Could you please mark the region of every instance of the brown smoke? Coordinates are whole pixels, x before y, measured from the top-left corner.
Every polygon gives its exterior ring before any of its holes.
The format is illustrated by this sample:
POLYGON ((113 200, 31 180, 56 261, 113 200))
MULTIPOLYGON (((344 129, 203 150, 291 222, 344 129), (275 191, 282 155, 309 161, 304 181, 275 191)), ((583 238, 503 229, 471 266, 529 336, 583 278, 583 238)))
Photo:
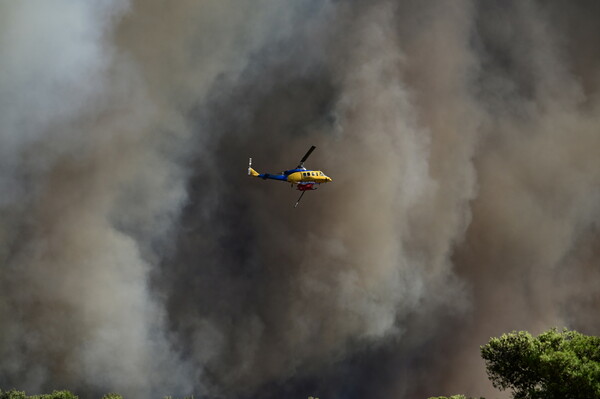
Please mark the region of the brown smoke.
POLYGON ((562 2, 406 0, 348 1, 225 0, 167 1, 72 3, 68 1, 1 3, 0 48, 0 255, 0 387, 40 391, 67 387, 85 396, 115 391, 136 398, 191 394, 213 397, 251 397, 408 398, 457 393, 498 397, 487 381, 477 348, 491 337, 514 329, 540 330, 562 325, 599 335, 598 318, 600 183, 600 81, 598 47, 600 9, 594 1, 562 2), (298 209, 292 208, 298 194, 283 183, 247 178, 245 161, 252 155, 257 171, 276 172, 293 167, 311 144, 318 146, 306 166, 324 170, 335 181, 307 194, 298 209))

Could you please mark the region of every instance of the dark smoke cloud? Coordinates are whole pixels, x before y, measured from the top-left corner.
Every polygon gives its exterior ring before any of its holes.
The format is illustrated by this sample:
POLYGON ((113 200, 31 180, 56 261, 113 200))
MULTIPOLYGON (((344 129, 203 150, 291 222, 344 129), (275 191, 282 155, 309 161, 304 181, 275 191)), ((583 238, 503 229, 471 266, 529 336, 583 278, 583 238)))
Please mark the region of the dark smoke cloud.
POLYGON ((0 135, 0 387, 37 391, 68 387, 87 397, 114 390, 134 398, 192 394, 209 397, 251 397, 408 398, 457 393, 498 397, 486 379, 477 348, 491 337, 518 328, 536 333, 553 326, 568 326, 589 334, 600 334, 597 316, 599 272, 600 171, 598 18, 600 11, 595 2, 474 1, 233 1, 105 1, 99 2, 1 2, 0 135), (251 156, 258 171, 279 171, 293 166, 312 143, 318 147, 307 164, 331 175, 335 181, 306 196, 298 209, 292 207, 299 193, 284 185, 245 177, 246 159, 251 156))

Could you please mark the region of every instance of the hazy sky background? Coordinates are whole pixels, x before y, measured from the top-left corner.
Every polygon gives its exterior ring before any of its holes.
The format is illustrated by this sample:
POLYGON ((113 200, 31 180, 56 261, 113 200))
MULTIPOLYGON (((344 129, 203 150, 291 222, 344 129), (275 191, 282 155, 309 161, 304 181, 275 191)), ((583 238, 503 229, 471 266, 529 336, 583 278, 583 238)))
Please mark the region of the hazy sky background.
POLYGON ((335 0, 74 1, 0 1, 0 389, 18 388, 33 393, 67 388, 87 398, 113 391, 134 399, 188 394, 210 398, 414 398, 461 393, 475 396, 504 397, 490 386, 478 348, 492 337, 514 330, 528 330, 535 334, 556 325, 600 336, 600 51, 600 5, 597 1, 335 0), (325 171, 334 181, 306 195, 297 210, 292 207, 299 193, 283 183, 247 178, 245 165, 250 155, 258 172, 277 172, 294 167, 310 145, 318 146, 305 166, 325 171))

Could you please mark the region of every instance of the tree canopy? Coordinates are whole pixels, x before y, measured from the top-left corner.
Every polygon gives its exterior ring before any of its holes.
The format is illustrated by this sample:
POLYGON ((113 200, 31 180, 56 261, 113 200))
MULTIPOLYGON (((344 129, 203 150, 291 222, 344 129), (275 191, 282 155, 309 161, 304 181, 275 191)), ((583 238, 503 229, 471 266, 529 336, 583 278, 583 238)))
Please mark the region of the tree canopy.
MULTIPOLYGON (((496 388, 503 390, 511 389, 514 399, 583 399, 600 398, 600 337, 584 335, 575 331, 551 329, 535 338, 527 331, 513 332, 490 340, 488 344, 481 347, 481 355, 485 362, 488 376, 496 388)), ((433 397, 429 399, 469 399, 462 395, 455 395, 450 397, 433 397)))
POLYGON ((487 373, 494 386, 502 390, 511 389, 515 399, 581 399, 600 398, 600 337, 587 336, 574 331, 565 330, 561 332, 553 329, 540 335, 536 338, 524 331, 505 334, 498 338, 492 338, 489 343, 481 347, 481 354, 486 363, 487 373))
MULTIPOLYGON (((39 395, 27 396, 24 391, 19 391, 15 389, 8 391, 2 391, 0 388, 0 399, 78 399, 78 396, 66 390, 56 391, 50 394, 43 394, 39 395)), ((114 393, 108 393, 101 398, 104 399, 124 399, 121 395, 114 393)), ((173 399, 170 395, 163 398, 166 399, 173 399)), ((193 396, 184 398, 185 399, 193 399, 193 396)))
POLYGON ((54 391, 53 393, 40 395, 28 396, 22 391, 18 391, 14 389, 8 391, 4 391, 0 390, 0 399, 78 399, 78 397, 70 392, 65 390, 61 391, 54 391))

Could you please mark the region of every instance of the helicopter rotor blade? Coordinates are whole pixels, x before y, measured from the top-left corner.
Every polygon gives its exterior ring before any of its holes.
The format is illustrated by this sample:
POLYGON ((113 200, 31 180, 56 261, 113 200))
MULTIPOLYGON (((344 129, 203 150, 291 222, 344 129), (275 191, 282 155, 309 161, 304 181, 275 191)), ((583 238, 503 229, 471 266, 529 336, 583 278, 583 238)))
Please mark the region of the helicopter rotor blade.
POLYGON ((301 159, 299 164, 298 167, 299 168, 303 167, 304 162, 305 162, 314 150, 317 147, 313 145, 307 152, 302 159, 301 159))

